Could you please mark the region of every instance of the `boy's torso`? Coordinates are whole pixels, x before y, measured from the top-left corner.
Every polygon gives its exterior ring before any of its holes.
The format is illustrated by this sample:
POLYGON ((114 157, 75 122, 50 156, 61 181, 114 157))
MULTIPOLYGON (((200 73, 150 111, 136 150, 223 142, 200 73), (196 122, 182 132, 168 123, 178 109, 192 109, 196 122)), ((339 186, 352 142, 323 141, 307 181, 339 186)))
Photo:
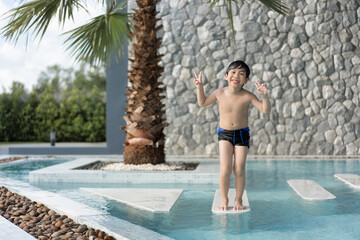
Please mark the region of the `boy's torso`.
POLYGON ((249 106, 251 99, 249 95, 250 93, 243 89, 236 93, 230 93, 226 88, 222 88, 217 95, 217 99, 219 107, 220 121, 220 127, 224 129, 230 130, 234 130, 247 127, 248 125, 248 112, 249 106))

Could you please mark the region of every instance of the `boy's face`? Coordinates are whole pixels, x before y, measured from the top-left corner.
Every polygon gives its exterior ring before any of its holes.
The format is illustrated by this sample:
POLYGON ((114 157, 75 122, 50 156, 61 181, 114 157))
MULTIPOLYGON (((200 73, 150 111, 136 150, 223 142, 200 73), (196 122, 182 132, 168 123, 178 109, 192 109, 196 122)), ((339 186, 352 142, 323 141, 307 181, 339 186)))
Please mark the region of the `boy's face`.
POLYGON ((250 78, 246 78, 246 73, 245 69, 241 68, 236 68, 238 69, 233 69, 228 72, 228 74, 225 74, 225 78, 228 82, 228 85, 234 87, 241 87, 245 84, 246 84, 249 79, 250 78))

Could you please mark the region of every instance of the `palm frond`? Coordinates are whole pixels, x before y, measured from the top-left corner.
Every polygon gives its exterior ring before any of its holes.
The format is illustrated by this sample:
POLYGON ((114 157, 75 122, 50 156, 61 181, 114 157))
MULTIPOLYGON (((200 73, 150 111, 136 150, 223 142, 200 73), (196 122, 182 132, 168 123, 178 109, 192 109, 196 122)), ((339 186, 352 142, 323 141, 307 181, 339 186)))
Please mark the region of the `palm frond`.
MULTIPOLYGON (((283 1, 284 0, 258 0, 261 2, 266 6, 272 10, 273 10, 283 15, 287 15, 290 13, 290 9, 289 8, 283 1)), ((240 5, 240 0, 222 0, 222 5, 224 8, 227 4, 228 6, 228 11, 230 11, 231 7, 231 2, 233 2, 238 5, 239 3, 240 5)), ((221 0, 207 0, 208 3, 210 3, 210 8, 212 9, 215 5, 219 4, 221 0)), ((230 12, 229 15, 230 17, 230 12)))
POLYGON ((272 10, 277 12, 285 16, 289 14, 291 12, 289 7, 281 0, 258 0, 260 1, 266 6, 272 10))
POLYGON ((85 9, 79 0, 34 0, 29 2, 21 4, 20 6, 10 10, 7 14, 9 19, 9 23, 1 29, 1 33, 5 38, 7 40, 12 41, 16 44, 20 36, 24 34, 29 32, 33 28, 35 34, 35 38, 39 37, 41 41, 48 27, 50 22, 57 13, 58 15, 60 23, 64 24, 67 19, 73 19, 73 12, 75 8, 77 9, 81 8, 85 10, 85 9))
POLYGON ((90 22, 63 34, 70 34, 65 41, 67 48, 77 60, 79 62, 86 62, 96 66, 107 61, 110 63, 112 52, 115 56, 117 62, 124 52, 124 43, 130 39, 129 32, 130 29, 129 14, 120 12, 126 7, 124 2, 123 2, 115 8, 108 7, 108 11, 104 14, 93 18, 90 22))
MULTIPOLYGON (((290 11, 289 7, 282 1, 284 0, 258 0, 260 1, 266 6, 272 10, 273 10, 283 15, 287 15, 291 12, 290 11)), ((235 42, 235 33, 233 21, 232 6, 232 2, 236 4, 240 4, 240 0, 223 0, 222 6, 225 7, 227 4, 228 8, 228 14, 234 42, 235 42)), ((221 0, 208 0, 208 4, 209 2, 211 10, 215 5, 219 4, 221 0)))

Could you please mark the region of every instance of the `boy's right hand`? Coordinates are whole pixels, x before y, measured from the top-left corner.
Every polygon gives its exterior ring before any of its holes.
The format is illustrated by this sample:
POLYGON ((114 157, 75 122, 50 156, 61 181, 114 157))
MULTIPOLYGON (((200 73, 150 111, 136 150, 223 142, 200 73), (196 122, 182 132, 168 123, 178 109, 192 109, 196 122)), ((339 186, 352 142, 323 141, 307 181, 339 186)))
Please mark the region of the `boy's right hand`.
POLYGON ((197 88, 200 86, 202 86, 202 79, 201 81, 202 76, 202 72, 200 72, 199 77, 196 73, 195 71, 194 73, 195 77, 194 81, 193 81, 197 88))

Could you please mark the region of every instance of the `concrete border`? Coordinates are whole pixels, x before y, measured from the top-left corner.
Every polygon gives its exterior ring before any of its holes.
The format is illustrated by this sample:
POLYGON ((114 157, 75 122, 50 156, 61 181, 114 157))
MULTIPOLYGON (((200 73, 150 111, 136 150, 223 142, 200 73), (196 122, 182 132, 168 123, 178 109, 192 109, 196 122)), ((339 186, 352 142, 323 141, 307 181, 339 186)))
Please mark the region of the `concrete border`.
MULTIPOLYGON (((81 158, 76 160, 71 161, 30 172, 29 175, 29 181, 32 183, 66 182, 73 183, 178 183, 201 184, 217 184, 219 177, 219 167, 218 160, 202 160, 195 171, 115 171, 93 170, 78 170, 76 168, 98 161, 109 161, 109 159, 103 158, 81 158)), ((167 160, 168 162, 175 161, 179 161, 175 157, 167 160)), ((118 157, 117 161, 122 161, 122 157, 118 157)), ((196 158, 191 158, 191 161, 196 161, 196 158)), ((183 159, 180 161, 188 161, 190 160, 183 159)))
POLYGON ((0 215, 0 239, 22 240, 35 240, 37 239, 19 227, 0 215))

